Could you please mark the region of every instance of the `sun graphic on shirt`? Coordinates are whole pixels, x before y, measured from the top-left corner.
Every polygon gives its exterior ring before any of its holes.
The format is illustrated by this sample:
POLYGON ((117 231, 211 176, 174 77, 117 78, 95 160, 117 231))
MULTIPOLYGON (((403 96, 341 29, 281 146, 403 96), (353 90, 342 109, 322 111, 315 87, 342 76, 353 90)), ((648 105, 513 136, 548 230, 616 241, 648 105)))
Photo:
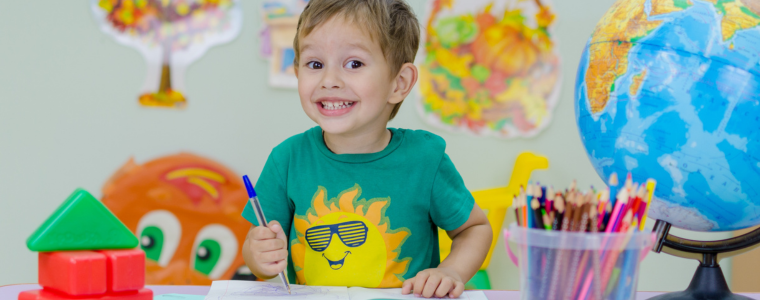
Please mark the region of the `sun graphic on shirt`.
POLYGON ((390 229, 390 221, 384 214, 390 203, 390 198, 359 199, 362 188, 358 185, 343 191, 336 197, 329 199, 325 188, 320 186, 312 198, 312 207, 303 215, 295 215, 294 222, 297 238, 291 241, 292 258, 297 279, 300 284, 327 286, 396 287, 401 286, 411 258, 399 258, 400 248, 411 233, 407 228, 390 229))

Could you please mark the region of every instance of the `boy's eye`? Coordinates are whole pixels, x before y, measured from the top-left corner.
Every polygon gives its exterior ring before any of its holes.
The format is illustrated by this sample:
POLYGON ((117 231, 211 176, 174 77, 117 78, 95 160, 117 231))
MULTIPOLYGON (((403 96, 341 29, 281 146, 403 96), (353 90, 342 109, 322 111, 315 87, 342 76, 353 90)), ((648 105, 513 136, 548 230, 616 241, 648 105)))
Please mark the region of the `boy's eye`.
POLYGON ((306 63, 307 68, 314 69, 321 69, 323 68, 323 64, 319 62, 313 61, 306 63))
POLYGON ((362 67, 364 64, 362 62, 355 60, 351 60, 353 61, 349 61, 345 66, 347 68, 352 69, 356 69, 362 67))

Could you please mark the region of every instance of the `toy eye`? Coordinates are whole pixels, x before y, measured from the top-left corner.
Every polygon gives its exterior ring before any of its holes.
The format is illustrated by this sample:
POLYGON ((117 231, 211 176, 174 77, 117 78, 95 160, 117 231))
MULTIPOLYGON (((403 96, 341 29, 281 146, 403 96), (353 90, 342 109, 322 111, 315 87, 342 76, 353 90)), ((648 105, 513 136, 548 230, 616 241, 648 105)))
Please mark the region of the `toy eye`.
POLYGON ((237 239, 230 229, 220 224, 209 224, 200 230, 194 241, 191 265, 193 269, 207 276, 211 279, 219 279, 230 266, 237 254, 238 248, 238 243, 237 239))
POLYGON ((201 242, 196 250, 195 261, 195 269, 200 272, 207 275, 207 276, 211 273, 218 262, 222 252, 221 245, 216 241, 212 239, 206 239, 201 242))
POLYGON ((137 231, 140 237, 140 247, 146 254, 146 258, 154 261, 164 267, 168 265, 179 243, 181 232, 181 226, 178 219, 171 212, 164 210, 156 210, 148 213, 143 216, 138 223, 137 231))
POLYGON ((157 262, 160 258, 161 252, 164 242, 164 237, 163 232, 160 228, 153 226, 149 226, 144 229, 141 233, 140 242, 141 249, 146 253, 146 258, 157 262))

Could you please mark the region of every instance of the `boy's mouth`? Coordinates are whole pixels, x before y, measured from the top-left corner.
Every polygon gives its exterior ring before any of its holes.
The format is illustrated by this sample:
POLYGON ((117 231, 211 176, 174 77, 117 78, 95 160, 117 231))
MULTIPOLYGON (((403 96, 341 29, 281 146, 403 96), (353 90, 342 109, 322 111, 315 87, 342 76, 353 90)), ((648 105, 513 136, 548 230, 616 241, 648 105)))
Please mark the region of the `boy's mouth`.
POLYGON ((324 99, 316 102, 316 106, 323 115, 328 116, 339 116, 349 112, 355 105, 357 101, 342 100, 324 99))

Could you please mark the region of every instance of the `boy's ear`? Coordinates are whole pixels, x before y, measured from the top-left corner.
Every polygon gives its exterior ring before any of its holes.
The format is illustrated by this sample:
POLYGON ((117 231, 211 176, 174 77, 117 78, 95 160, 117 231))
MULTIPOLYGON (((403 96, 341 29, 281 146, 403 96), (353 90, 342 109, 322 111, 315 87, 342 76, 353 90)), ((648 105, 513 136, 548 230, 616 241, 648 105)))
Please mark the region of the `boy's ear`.
POLYGON ((404 63, 401 67, 395 79, 395 86, 392 94, 388 103, 395 104, 402 102, 412 90, 418 78, 418 70, 414 64, 410 63, 404 63))

